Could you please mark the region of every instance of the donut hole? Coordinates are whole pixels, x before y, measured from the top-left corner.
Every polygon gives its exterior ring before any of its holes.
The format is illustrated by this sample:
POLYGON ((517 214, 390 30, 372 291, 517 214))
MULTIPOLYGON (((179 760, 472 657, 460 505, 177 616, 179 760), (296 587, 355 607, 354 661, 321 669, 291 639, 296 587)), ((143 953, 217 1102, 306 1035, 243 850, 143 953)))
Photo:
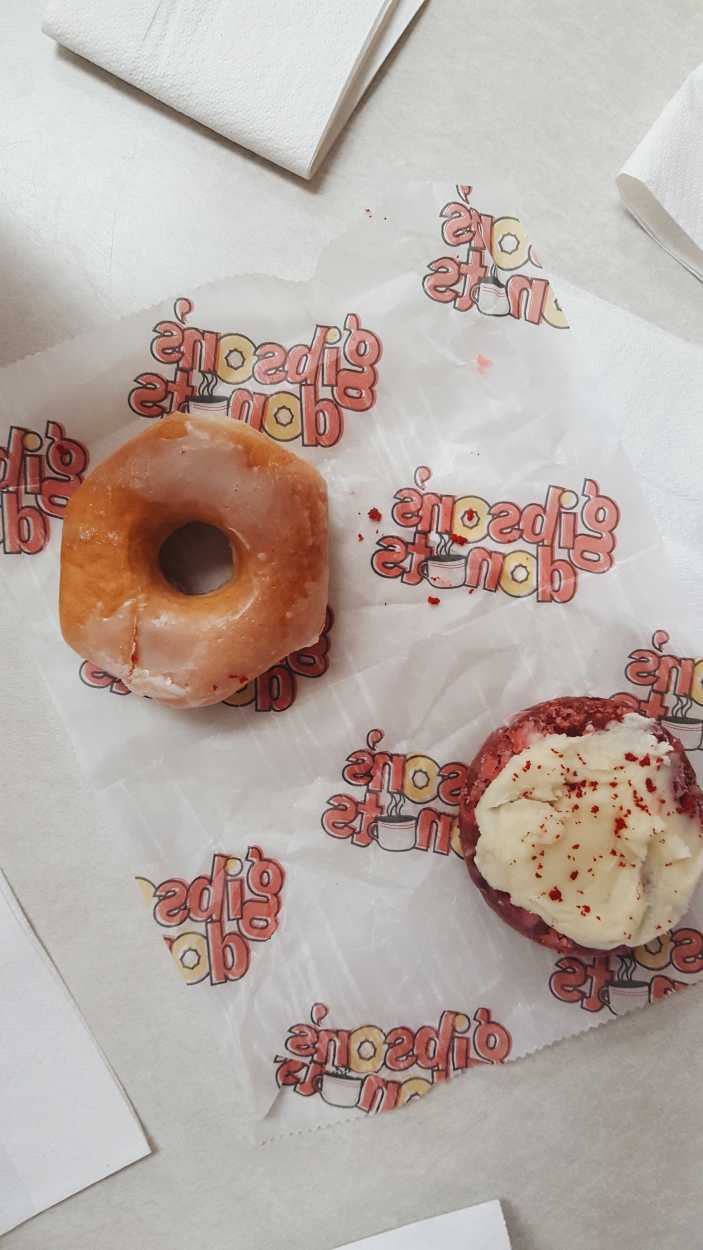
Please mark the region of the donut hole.
POLYGON ((181 593, 189 595, 202 595, 218 589, 232 579, 235 569, 232 547, 226 535, 216 527, 202 522, 189 522, 172 532, 161 545, 158 558, 160 569, 167 582, 181 593))

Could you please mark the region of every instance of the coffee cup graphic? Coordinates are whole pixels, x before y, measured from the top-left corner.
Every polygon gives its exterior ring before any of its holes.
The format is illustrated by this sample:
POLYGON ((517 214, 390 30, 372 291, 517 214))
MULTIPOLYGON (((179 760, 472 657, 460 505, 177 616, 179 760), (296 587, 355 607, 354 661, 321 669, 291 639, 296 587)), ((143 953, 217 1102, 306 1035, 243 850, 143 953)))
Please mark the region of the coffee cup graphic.
POLYGON ((489 316, 504 316, 510 314, 510 303, 505 286, 501 284, 497 277, 492 274, 490 277, 485 278, 474 284, 470 291, 470 296, 480 312, 489 316))
POLYGON ((360 1096, 364 1078, 343 1073, 334 1073, 324 1072, 321 1077, 319 1091, 322 1098, 328 1105, 341 1108, 352 1108, 357 1105, 360 1096))
POLYGON ((703 747, 703 721, 681 716, 672 715, 664 718, 660 722, 662 726, 680 740, 685 750, 695 750, 703 747))
POLYGON ((417 816, 387 815, 378 818, 374 823, 373 836, 381 849, 393 852, 400 852, 414 849, 416 842, 417 816))
POLYGON ((623 1015, 636 1008, 647 1004, 649 1000, 649 983, 644 981, 628 980, 610 982, 600 990, 599 996, 602 1003, 616 1016, 623 1015))
POLYGON ((438 589, 444 589, 460 587, 465 584, 467 565, 467 556, 448 553, 446 554, 436 554, 422 561, 419 567, 420 575, 425 578, 432 586, 438 589))
POLYGON ((190 414, 219 415, 228 415, 229 397, 215 394, 215 388, 218 380, 217 374, 210 372, 203 372, 197 395, 188 400, 186 411, 190 414))

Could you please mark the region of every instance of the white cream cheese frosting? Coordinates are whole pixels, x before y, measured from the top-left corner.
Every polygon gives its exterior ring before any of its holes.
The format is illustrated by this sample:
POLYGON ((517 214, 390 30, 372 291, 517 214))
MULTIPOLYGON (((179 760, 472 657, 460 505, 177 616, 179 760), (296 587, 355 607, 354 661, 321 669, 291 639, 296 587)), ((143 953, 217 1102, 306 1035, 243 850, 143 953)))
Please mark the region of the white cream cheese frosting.
POLYGON ((509 894, 512 902, 540 916, 545 922, 582 945, 602 950, 621 944, 635 947, 669 930, 684 914, 703 868, 703 832, 698 821, 680 809, 673 791, 671 745, 654 737, 652 721, 633 713, 601 730, 574 737, 558 734, 540 737, 509 761, 487 788, 475 809, 479 832, 475 863, 488 884, 509 894))

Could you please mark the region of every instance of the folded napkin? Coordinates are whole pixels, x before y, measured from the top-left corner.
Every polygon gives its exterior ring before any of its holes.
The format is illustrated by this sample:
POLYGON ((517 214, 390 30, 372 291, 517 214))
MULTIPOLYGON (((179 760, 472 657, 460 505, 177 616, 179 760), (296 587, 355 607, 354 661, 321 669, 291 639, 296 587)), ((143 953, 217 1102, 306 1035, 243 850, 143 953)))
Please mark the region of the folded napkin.
POLYGON ((132 1109, 50 959, 29 926, 7 882, 0 871, 0 1235, 43 1210, 149 1154, 150 1148, 132 1109))
POLYGON ((703 281, 703 64, 689 76, 617 176, 617 185, 625 206, 653 238, 693 274, 703 281))
POLYGON ((369 83, 424 0, 260 0, 122 0, 114 5, 97 0, 48 0, 43 25, 44 32, 69 49, 232 140, 307 179, 331 145, 369 83))

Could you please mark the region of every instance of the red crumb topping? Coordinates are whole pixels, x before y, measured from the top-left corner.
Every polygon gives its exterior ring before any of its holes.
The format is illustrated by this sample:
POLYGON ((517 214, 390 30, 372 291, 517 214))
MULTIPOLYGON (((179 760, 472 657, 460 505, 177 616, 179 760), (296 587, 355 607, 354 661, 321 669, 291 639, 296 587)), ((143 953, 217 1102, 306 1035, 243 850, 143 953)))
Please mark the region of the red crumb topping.
POLYGON ((645 766, 649 766, 651 763, 650 756, 647 754, 640 758, 640 765, 645 766))
POLYGON ((433 596, 428 596, 427 599, 428 604, 435 606, 439 605, 441 601, 439 597, 433 596))
POLYGON ((571 849, 580 849, 580 843, 573 843, 571 849))
POLYGON ((570 874, 570 879, 573 880, 577 879, 579 874, 577 870, 573 870, 570 874))
POLYGON ((368 516, 371 521, 376 522, 380 522, 382 518, 382 514, 378 508, 372 507, 368 512, 368 516))
POLYGON ((630 752, 626 752, 624 757, 627 761, 632 762, 636 762, 637 757, 634 753, 630 752))
POLYGON ((656 786, 652 778, 647 777, 645 781, 646 788, 649 793, 654 793, 656 789, 656 786))
POLYGON ((527 759, 523 765, 523 770, 521 771, 525 772, 529 771, 531 767, 531 760, 527 759))
POLYGON ((364 541, 364 537, 362 533, 358 533, 357 536, 357 540, 358 542, 362 542, 364 541))
POLYGON ((562 894, 560 890, 556 885, 550 889, 549 894, 549 898, 554 901, 562 901, 562 894))
POLYGON ((614 830, 615 836, 619 836, 621 831, 627 827, 627 823, 624 817, 620 816, 616 816, 614 823, 614 830))
POLYGON ((591 909, 589 905, 581 905, 580 910, 583 915, 590 914, 591 909))
POLYGON ((591 813, 595 815, 596 814, 597 814, 599 810, 599 806, 595 804, 591 807, 591 813))

